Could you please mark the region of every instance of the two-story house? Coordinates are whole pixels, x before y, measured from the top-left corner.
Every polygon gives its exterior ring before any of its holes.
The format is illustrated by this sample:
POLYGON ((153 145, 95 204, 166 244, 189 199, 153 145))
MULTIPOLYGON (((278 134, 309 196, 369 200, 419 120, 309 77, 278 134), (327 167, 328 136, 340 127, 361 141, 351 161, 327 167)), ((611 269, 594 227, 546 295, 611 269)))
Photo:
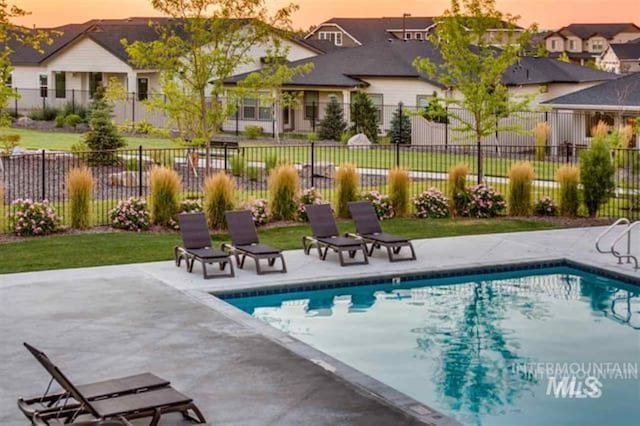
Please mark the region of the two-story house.
POLYGON ((640 37, 640 27, 633 23, 605 23, 587 24, 573 23, 549 34, 545 38, 545 46, 551 57, 557 57, 566 54, 571 61, 579 64, 584 65, 588 62, 595 61, 606 51, 610 44, 615 44, 626 43, 640 37))
POLYGON ((640 37, 639 39, 626 43, 618 43, 610 44, 608 48, 597 61, 601 69, 620 74, 627 74, 640 72, 640 37))
MULTIPOLYGON (((362 18, 332 18, 320 24, 305 36, 304 41, 326 51, 333 50, 337 47, 355 47, 367 44, 390 40, 425 40, 437 25, 435 17, 400 16, 400 17, 362 18), (327 42, 335 48, 327 49, 327 42)), ((498 46, 504 42, 502 35, 507 25, 498 25, 498 28, 489 30, 486 36, 498 46)), ((514 31, 522 30, 518 27, 514 31)))

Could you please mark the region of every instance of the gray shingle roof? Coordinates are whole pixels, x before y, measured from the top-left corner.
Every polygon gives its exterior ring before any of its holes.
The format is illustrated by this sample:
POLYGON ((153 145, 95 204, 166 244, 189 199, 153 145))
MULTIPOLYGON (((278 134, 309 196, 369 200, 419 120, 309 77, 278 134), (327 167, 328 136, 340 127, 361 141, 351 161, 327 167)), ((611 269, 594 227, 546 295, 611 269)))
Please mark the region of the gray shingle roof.
MULTIPOLYGON (((322 24, 337 24, 362 44, 385 41, 391 37, 388 30, 393 29, 402 29, 403 25, 403 17, 384 17, 380 18, 332 18, 322 24)), ((406 17, 406 29, 417 30, 425 30, 434 24, 434 18, 430 17, 406 17)))
POLYGON ((623 60, 640 60, 640 43, 632 42, 634 43, 614 44, 610 44, 611 49, 613 50, 618 59, 623 60))
POLYGON ((558 33, 564 36, 570 35, 574 35, 584 40, 596 35, 602 36, 609 40, 614 38, 618 34, 624 32, 636 32, 640 34, 640 27, 639 27, 633 23, 573 23, 560 29, 554 34, 558 33))
POLYGON ((562 105, 587 107, 591 106, 628 107, 640 107, 640 73, 636 73, 610 81, 601 84, 590 88, 585 89, 544 102, 546 104, 562 106, 562 105))
MULTIPOLYGON (((320 86, 353 87, 362 83, 361 79, 368 77, 397 77, 423 79, 439 86, 439 84, 426 74, 420 73, 413 67, 413 61, 418 57, 430 58, 436 64, 441 63, 440 52, 428 41, 405 41, 395 40, 368 44, 353 48, 344 49, 293 63, 292 64, 314 63, 314 68, 309 74, 296 76, 288 85, 293 86, 320 86)), ((615 74, 596 70, 543 57, 522 57, 519 63, 513 66, 505 73, 503 81, 508 85, 548 84, 553 83, 573 83, 608 80, 616 77, 615 74)), ((233 84, 245 78, 247 73, 229 78, 226 83, 233 84)))

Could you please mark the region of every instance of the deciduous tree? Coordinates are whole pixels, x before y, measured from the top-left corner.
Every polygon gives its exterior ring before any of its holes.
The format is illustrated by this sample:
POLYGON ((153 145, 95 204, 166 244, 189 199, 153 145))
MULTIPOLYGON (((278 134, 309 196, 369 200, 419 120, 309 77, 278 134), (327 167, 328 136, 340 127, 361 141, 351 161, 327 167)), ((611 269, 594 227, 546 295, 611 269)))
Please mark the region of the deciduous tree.
POLYGON ((522 129, 514 125, 502 126, 497 118, 528 109, 530 98, 515 99, 511 96, 507 87, 503 82, 504 73, 518 62, 519 57, 526 47, 535 26, 522 30, 516 25, 519 17, 503 13, 496 8, 494 0, 452 0, 450 7, 436 22, 435 30, 428 39, 439 49, 442 59, 438 63, 428 58, 417 58, 413 65, 419 70, 426 73, 461 95, 447 98, 446 102, 466 111, 465 115, 450 109, 449 116, 455 119, 458 124, 453 130, 473 135, 478 151, 478 183, 483 181, 481 140, 500 131, 517 131, 522 129), (496 40, 491 34, 497 34, 502 38, 496 40), (495 32, 496 27, 502 31, 495 32))

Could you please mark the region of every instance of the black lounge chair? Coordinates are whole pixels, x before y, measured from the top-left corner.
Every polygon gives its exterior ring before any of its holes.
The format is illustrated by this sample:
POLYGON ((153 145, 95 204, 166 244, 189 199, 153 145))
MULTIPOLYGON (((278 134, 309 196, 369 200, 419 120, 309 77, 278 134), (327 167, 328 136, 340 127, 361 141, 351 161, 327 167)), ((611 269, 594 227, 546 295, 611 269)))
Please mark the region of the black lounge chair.
POLYGON ((341 266, 346 266, 368 264, 368 256, 366 246, 362 240, 353 238, 341 237, 330 205, 328 204, 321 204, 317 205, 304 205, 313 233, 313 237, 305 236, 302 241, 305 254, 309 255, 310 251, 313 247, 317 248, 319 257, 323 260, 326 260, 328 250, 331 249, 338 254, 341 266), (354 259, 358 251, 363 253, 363 261, 355 261, 345 262, 344 253, 347 252, 350 259, 354 259))
POLYGON ((363 239, 366 243, 371 245, 367 255, 372 256, 374 249, 386 248, 390 262, 417 260, 414 248, 409 239, 391 234, 384 233, 382 229, 373 205, 368 201, 361 201, 357 202, 349 202, 348 207, 356 226, 356 234, 346 234, 350 236, 363 239), (410 248, 411 256, 399 256, 400 252, 404 246, 410 248))
POLYGON ((261 275, 269 273, 287 273, 285 260, 281 250, 260 243, 251 212, 246 210, 241 211, 229 211, 225 212, 225 218, 232 242, 231 244, 223 244, 221 249, 235 256, 238 268, 243 269, 246 257, 254 258, 257 274, 261 275), (260 262, 263 258, 267 260, 269 266, 273 267, 277 259, 281 259, 282 268, 274 270, 262 270, 260 262))
POLYGON ((52 377, 51 381, 57 382, 65 392, 65 402, 55 410, 35 413, 32 419, 32 423, 38 425, 48 425, 51 420, 61 421, 65 423, 94 425, 125 424, 130 420, 141 418, 152 417, 150 425, 157 425, 162 415, 176 412, 181 413, 183 417, 197 423, 205 424, 206 420, 191 398, 187 397, 170 386, 166 386, 142 392, 127 393, 106 398, 90 400, 80 387, 75 386, 49 358, 43 352, 24 342, 26 347, 52 377), (92 416, 89 420, 78 419, 81 416, 92 416), (68 404, 69 399, 74 402, 68 404))
POLYGON ((177 267, 180 267, 182 258, 186 261, 187 272, 192 273, 195 261, 202 263, 203 275, 205 279, 229 277, 235 277, 233 265, 228 253, 211 247, 211 238, 204 213, 179 214, 179 224, 184 247, 175 246, 174 251, 174 258, 177 267), (229 265, 229 272, 225 273, 209 274, 207 270, 207 264, 218 264, 221 271, 224 271, 227 265, 229 265))

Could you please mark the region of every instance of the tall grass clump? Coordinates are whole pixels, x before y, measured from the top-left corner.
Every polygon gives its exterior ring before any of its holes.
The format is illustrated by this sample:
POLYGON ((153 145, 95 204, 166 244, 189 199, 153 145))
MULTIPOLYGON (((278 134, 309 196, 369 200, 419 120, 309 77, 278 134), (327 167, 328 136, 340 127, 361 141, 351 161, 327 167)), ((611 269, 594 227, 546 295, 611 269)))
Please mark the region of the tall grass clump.
POLYGON ((514 163, 510 168, 508 173, 509 181, 507 206, 509 214, 513 216, 527 216, 531 214, 532 200, 532 188, 534 177, 534 170, 532 165, 528 162, 514 163))
POLYGON ((70 170, 67 175, 67 188, 69 203, 71 227, 77 229, 85 229, 90 227, 91 223, 91 203, 94 185, 94 181, 91 170, 86 167, 78 167, 70 170))
POLYGON ((298 212, 298 201, 300 189, 300 184, 297 171, 292 165, 284 164, 275 168, 271 173, 268 179, 269 201, 269 205, 273 220, 295 220, 298 212))
POLYGON ((448 194, 447 194, 451 204, 451 212, 455 215, 460 215, 466 207, 467 201, 467 191, 466 193, 467 176, 469 172, 469 168, 467 164, 461 163, 450 168, 448 172, 448 194))
POLYGON ((410 194, 411 180, 407 170, 400 168, 394 168, 389 171, 388 178, 388 193, 392 207, 395 213, 396 217, 404 217, 409 214, 410 202, 410 194))
POLYGON ((615 187, 615 168, 606 139, 594 138, 589 148, 581 153, 580 158, 580 177, 583 188, 584 202, 590 217, 595 217, 601 205, 605 203, 614 193, 615 187))
POLYGON ((547 142, 548 144, 548 138, 550 127, 547 122, 539 122, 534 129, 535 149, 535 156, 537 161, 545 161, 547 142))
POLYGON ((608 124, 603 121, 599 121, 597 125, 592 127, 591 132, 591 134, 592 138, 597 139, 603 139, 607 137, 610 132, 611 128, 608 124))
POLYGON ((153 166, 149 173, 149 180, 150 190, 149 201, 151 221, 153 224, 163 226, 171 226, 175 221, 179 212, 180 206, 181 179, 175 170, 161 166, 153 166))
POLYGON ((224 215, 225 211, 233 210, 235 203, 234 195, 235 187, 233 180, 228 175, 221 171, 214 175, 207 177, 204 183, 204 210, 208 220, 209 226, 213 229, 224 229, 226 226, 224 215))
POLYGON ((579 188, 580 174, 578 168, 572 165, 563 165, 556 172, 555 177, 560 189, 560 198, 559 202, 560 212, 561 216, 573 217, 577 217, 580 202, 579 199, 579 188))
POLYGON ((359 186, 360 180, 358 172, 354 164, 345 163, 340 165, 336 173, 335 179, 337 188, 337 212, 339 217, 348 218, 350 215, 348 207, 348 202, 355 201, 359 198, 359 186))

